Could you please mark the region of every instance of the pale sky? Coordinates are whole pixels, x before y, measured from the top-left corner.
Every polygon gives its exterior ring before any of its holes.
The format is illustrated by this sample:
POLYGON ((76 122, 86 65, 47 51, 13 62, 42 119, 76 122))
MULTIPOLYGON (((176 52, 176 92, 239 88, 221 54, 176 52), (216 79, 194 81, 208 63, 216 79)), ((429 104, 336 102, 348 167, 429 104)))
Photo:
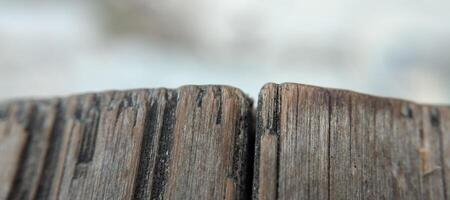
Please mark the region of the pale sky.
POLYGON ((0 2, 0 100, 15 98, 32 97, 62 96, 75 93, 116 89, 164 87, 174 88, 186 84, 225 84, 240 88, 255 99, 264 82, 295 82, 327 87, 349 89, 376 95, 395 97, 427 103, 450 103, 450 56, 450 22, 450 3, 446 1, 367 1, 363 0, 317 1, 265 1, 245 0, 209 1, 204 0, 180 1, 131 0, 127 1, 28 1, 0 2))

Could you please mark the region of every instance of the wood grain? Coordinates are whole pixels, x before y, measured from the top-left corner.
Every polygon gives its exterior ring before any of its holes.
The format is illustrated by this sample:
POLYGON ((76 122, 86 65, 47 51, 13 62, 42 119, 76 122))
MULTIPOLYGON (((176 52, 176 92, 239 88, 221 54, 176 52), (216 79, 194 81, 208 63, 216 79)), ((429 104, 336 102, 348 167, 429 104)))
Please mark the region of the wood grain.
POLYGON ((290 83, 283 84, 266 84, 261 91, 258 103, 257 113, 253 191, 253 199, 449 199, 450 175, 450 111, 449 107, 425 105, 400 100, 370 96, 348 91, 329 89, 290 83))
POLYGON ((450 107, 418 104, 408 101, 370 96, 349 91, 322 88, 292 83, 278 84, 269 83, 261 89, 254 123, 252 101, 237 89, 224 86, 186 86, 175 89, 146 89, 95 93, 45 100, 21 100, 0 104, 0 200, 5 199, 228 199, 357 199, 448 199, 450 194, 450 107))
POLYGON ((3 104, 0 108, 0 191, 0 199, 244 199, 250 196, 252 166, 250 161, 253 153, 252 114, 252 101, 237 89, 223 86, 185 86, 175 90, 161 89, 118 91, 80 95, 60 99, 19 101, 3 104))

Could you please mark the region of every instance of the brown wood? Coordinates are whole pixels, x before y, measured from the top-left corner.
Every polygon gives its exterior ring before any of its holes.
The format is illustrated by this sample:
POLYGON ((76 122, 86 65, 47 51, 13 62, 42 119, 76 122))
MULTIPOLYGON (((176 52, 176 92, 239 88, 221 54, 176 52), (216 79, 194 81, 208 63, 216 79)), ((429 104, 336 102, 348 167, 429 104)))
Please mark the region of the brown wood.
POLYGON ((252 148, 252 101, 236 89, 222 86, 187 86, 174 90, 162 89, 119 91, 74 96, 62 99, 21 101, 4 104, 0 109, 0 199, 240 199, 244 199, 250 196, 251 187, 250 180, 252 148))
POLYGON ((255 162, 253 195, 254 199, 448 199, 450 190, 450 108, 416 104, 411 102, 386 98, 382 98, 346 91, 320 88, 298 84, 288 83, 284 84, 266 84, 260 94, 257 112, 255 162))
POLYGON ((401 100, 371 96, 348 91, 329 89, 290 83, 265 85, 260 93, 254 124, 252 101, 237 89, 224 86, 185 86, 178 89, 146 89, 126 91, 114 91, 73 96, 65 98, 45 100, 23 100, 0 104, 0 199, 225 199, 340 199, 448 199, 450 194, 450 107, 426 105, 401 100))

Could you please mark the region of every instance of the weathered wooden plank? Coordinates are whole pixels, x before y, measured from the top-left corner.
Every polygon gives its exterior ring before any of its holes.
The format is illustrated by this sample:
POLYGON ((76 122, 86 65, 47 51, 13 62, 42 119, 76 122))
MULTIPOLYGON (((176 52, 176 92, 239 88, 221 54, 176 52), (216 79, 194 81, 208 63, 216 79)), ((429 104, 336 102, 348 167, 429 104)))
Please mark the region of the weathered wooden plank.
POLYGON ((313 199, 328 199, 328 182, 320 180, 327 180, 328 176, 328 146, 329 116, 328 111, 329 99, 325 90, 314 90, 304 87, 298 87, 295 85, 281 85, 279 88, 280 108, 279 113, 279 135, 280 139, 279 144, 279 178, 278 197, 281 199, 297 199, 307 197, 313 199), (296 112, 296 115, 291 114, 296 112))
POLYGON ((261 91, 257 108, 256 139, 253 134, 252 102, 237 89, 221 86, 186 86, 175 90, 161 89, 117 91, 80 95, 60 99, 20 101, 0 105, 0 199, 246 199, 252 195, 254 199, 448 199, 450 190, 450 107, 423 105, 401 100, 369 96, 348 91, 321 88, 296 84, 267 84, 261 91))
POLYGON ((411 102, 370 96, 347 91, 320 88, 298 84, 288 83, 284 84, 266 84, 261 91, 257 112, 257 124, 253 198, 258 199, 448 199, 448 185, 450 157, 448 144, 450 140, 448 107, 440 107, 416 104, 411 102))
POLYGON ((255 198, 259 197, 263 199, 296 199, 309 197, 313 199, 324 199, 328 198, 328 182, 319 180, 328 178, 328 159, 324 159, 323 156, 328 156, 328 130, 328 113, 329 99, 325 90, 315 90, 305 87, 297 87, 297 85, 282 85, 268 84, 262 90, 260 96, 257 117, 256 156, 255 161, 254 190, 253 188, 255 198), (276 166, 276 172, 268 173, 264 173, 270 166, 266 165, 276 166), (268 136, 272 140, 278 140, 275 142, 266 142, 268 136), (277 161, 267 162, 268 156, 277 161), (266 177, 271 174, 276 174, 276 177, 266 177), (274 147, 270 146, 266 147, 265 145, 274 145, 274 147))
POLYGON ((247 101, 244 96, 229 88, 199 88, 187 87, 178 94, 183 97, 180 101, 175 117, 177 121, 173 130, 171 157, 181 159, 172 159, 168 164, 168 169, 171 174, 166 180, 166 189, 163 194, 166 199, 213 199, 225 197, 231 199, 246 197, 247 188, 245 188, 246 177, 241 174, 246 170, 249 164, 246 149, 250 148, 246 131, 251 123, 251 114, 248 106, 242 103, 247 101))
POLYGON ((252 102, 239 90, 223 86, 186 86, 175 90, 161 89, 118 91, 81 95, 49 101, 27 101, 9 104, 0 109, 0 152, 2 156, 0 163, 0 178, 1 184, 0 199, 170 199, 242 199, 249 196, 251 185, 248 179, 251 174, 252 134, 252 102))

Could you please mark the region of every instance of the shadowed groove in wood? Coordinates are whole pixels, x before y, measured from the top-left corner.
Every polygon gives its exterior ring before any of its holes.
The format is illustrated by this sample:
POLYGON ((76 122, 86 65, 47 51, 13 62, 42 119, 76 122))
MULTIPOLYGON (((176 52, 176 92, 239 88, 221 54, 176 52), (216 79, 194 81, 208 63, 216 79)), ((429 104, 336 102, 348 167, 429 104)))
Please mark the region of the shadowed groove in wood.
MULTIPOLYGON (((235 190, 242 192, 233 192, 239 195, 230 196, 226 196, 225 199, 231 199, 235 198, 240 199, 251 199, 252 193, 253 168, 254 154, 254 142, 255 138, 254 133, 254 126, 255 120, 253 114, 252 109, 245 111, 241 116, 235 119, 236 121, 234 140, 233 156, 232 166, 233 164, 232 172, 229 172, 227 184, 233 183, 233 185, 237 184, 235 190), (246 176, 242 176, 242 174, 246 174, 246 176)), ((224 96, 220 93, 222 93, 222 88, 218 88, 220 95, 214 96, 218 101, 219 106, 217 115, 216 124, 220 124, 222 121, 223 113, 223 109, 224 96), (217 119, 221 118, 220 119, 220 123, 217 123, 217 119)), ((253 102, 250 101, 249 108, 253 108, 253 102)), ((230 187, 227 185, 227 189, 230 187)))
POLYGON ((151 102, 149 107, 151 107, 147 113, 145 123, 144 122, 145 131, 143 134, 143 139, 142 143, 140 156, 140 160, 137 177, 136 178, 134 196, 135 199, 147 199, 150 197, 148 191, 146 194, 147 189, 145 189, 149 187, 149 177, 152 170, 148 169, 151 167, 150 164, 152 144, 155 137, 157 124, 157 113, 158 115, 157 109, 158 103, 154 102, 151 102))
POLYGON ((163 121, 161 133, 158 146, 158 153, 156 159, 156 164, 153 177, 152 189, 151 195, 151 199, 161 198, 163 194, 164 190, 165 183, 167 179, 168 164, 170 155, 170 151, 172 143, 172 137, 173 127, 175 122, 174 118, 177 105, 177 94, 175 94, 170 97, 168 97, 166 92, 165 100, 167 98, 167 103, 164 109, 163 117, 163 121))

